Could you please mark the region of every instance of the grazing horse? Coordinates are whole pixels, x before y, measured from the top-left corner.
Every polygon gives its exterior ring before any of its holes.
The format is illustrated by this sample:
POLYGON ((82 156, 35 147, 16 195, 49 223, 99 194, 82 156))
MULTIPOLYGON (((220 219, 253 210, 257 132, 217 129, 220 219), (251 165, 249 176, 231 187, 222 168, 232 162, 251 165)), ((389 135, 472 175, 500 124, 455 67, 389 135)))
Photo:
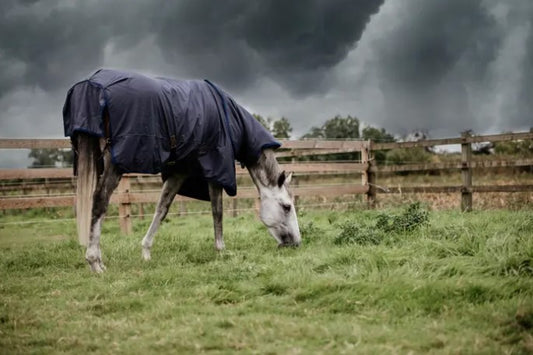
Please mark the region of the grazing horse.
POLYGON ((71 137, 75 153, 75 172, 78 176, 77 194, 78 231, 81 241, 87 240, 86 259, 92 271, 101 272, 105 269, 101 255, 100 244, 101 226, 112 194, 124 173, 160 173, 164 183, 152 222, 142 241, 142 257, 149 261, 155 233, 165 217, 176 194, 211 201, 216 250, 224 250, 222 223, 222 190, 232 196, 236 195, 235 159, 247 168, 260 196, 260 218, 280 246, 299 246, 301 239, 293 198, 289 188, 292 175, 280 170, 273 151, 281 145, 251 115, 227 94, 210 81, 182 80, 148 77, 140 74, 101 69, 88 79, 77 83, 69 90, 63 110, 65 135, 71 137))

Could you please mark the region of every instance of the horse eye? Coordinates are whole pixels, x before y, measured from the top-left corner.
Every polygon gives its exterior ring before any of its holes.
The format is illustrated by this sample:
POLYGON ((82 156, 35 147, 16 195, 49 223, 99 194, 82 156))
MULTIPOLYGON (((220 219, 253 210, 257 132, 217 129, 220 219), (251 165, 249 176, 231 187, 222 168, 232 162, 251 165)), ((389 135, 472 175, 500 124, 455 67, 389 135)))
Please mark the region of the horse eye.
POLYGON ((282 204, 282 207, 285 213, 289 213, 291 209, 291 205, 289 204, 282 204))

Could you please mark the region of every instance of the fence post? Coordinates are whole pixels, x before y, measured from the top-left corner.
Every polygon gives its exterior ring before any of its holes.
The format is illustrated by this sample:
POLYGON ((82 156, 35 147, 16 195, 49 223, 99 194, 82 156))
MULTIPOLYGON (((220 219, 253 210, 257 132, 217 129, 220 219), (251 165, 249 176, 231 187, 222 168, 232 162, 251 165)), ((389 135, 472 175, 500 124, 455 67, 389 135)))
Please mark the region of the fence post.
POLYGON ((131 184, 129 177, 127 175, 123 175, 118 187, 119 197, 119 220, 120 228, 122 233, 128 235, 132 234, 131 208, 130 196, 129 195, 131 184))
MULTIPOLYGON (((294 191, 299 186, 299 182, 297 177, 295 173, 293 173, 292 178, 291 184, 294 191)), ((295 194, 294 197, 294 206, 297 211, 298 209, 299 202, 300 198, 299 195, 295 194)), ((291 163, 294 164, 298 161, 294 155, 291 159, 291 163)))
POLYGON ((295 173, 293 173, 291 184, 292 185, 292 189, 294 193, 294 206, 296 210, 298 210, 300 202, 300 197, 297 189, 299 185, 299 180, 295 173))
POLYGON ((367 193, 367 199, 369 208, 374 208, 376 203, 376 197, 377 193, 376 184, 376 179, 377 181, 375 166, 376 168, 376 162, 373 155, 372 150, 372 142, 373 141, 369 140, 367 150, 368 148, 368 170, 367 174, 369 189, 367 193))
POLYGON ((362 186, 368 186, 369 188, 366 194, 367 205, 369 208, 373 208, 375 204, 376 197, 375 180, 376 180, 375 173, 372 168, 371 147, 371 141, 366 141, 362 148, 361 153, 361 164, 367 164, 366 170, 363 171, 361 181, 362 186))
MULTIPOLYGON (((364 164, 368 163, 369 157, 369 153, 367 149, 366 150, 366 145, 363 145, 362 149, 361 150, 361 163, 364 164)), ((361 173, 361 185, 365 186, 368 182, 368 168, 361 173)))
MULTIPOLYGON (((471 143, 465 142, 461 144, 461 167, 462 183, 463 185, 461 191, 461 211, 466 212, 472 211, 472 170, 471 166, 472 158, 472 152, 471 143)), ((471 136, 470 131, 460 133, 462 138, 467 138, 471 136)))

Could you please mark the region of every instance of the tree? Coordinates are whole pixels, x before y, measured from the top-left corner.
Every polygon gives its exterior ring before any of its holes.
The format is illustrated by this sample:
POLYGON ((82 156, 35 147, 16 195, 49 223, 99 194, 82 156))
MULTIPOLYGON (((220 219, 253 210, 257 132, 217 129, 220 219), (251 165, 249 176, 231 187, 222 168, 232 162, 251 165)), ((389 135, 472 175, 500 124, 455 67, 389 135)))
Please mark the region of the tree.
POLYGON ((359 121, 357 118, 350 116, 344 118, 338 115, 333 118, 325 122, 322 128, 325 138, 335 139, 358 138, 360 137, 359 132, 359 121))
POLYGON ((274 138, 289 138, 292 131, 291 125, 288 119, 284 117, 278 120, 275 120, 269 117, 265 119, 261 115, 253 114, 253 117, 264 127, 273 134, 274 138))
POLYGON ((310 132, 309 132, 305 134, 301 137, 302 139, 317 138, 324 138, 324 134, 323 129, 315 126, 312 126, 310 132))
MULTIPOLYGON (((309 132, 302 136, 302 138, 312 138, 335 139, 340 139, 359 138, 359 120, 355 117, 350 116, 342 117, 339 115, 336 116, 326 121, 320 128, 313 126, 309 132)), ((334 154, 326 156, 312 157, 311 160, 354 160, 359 159, 360 155, 359 153, 341 153, 339 154, 334 154)))
MULTIPOLYGON (((371 126, 368 126, 362 129, 362 138, 365 140, 371 140, 375 142, 394 142, 395 140, 394 136, 386 132, 384 128, 379 129, 371 126)), ((378 164, 384 163, 386 160, 386 151, 374 151, 374 157, 378 164)))
POLYGON ((395 140, 394 136, 386 132, 387 131, 383 128, 379 129, 371 126, 366 126, 368 127, 363 128, 362 133, 361 135, 364 140, 371 140, 375 142, 394 142, 395 140))
POLYGON ((273 122, 272 132, 275 138, 289 138, 292 131, 292 128, 290 123, 287 118, 283 117, 279 120, 277 120, 273 122))
POLYGON ((271 132, 272 120, 271 118, 266 119, 261 116, 262 115, 256 114, 252 114, 253 117, 265 128, 271 132))
POLYGON ((32 149, 28 155, 29 158, 33 158, 32 164, 28 167, 33 168, 56 167, 65 167, 73 165, 73 155, 71 149, 60 149, 52 148, 50 149, 32 149))
POLYGON ((320 128, 316 127, 311 128, 310 132, 306 133, 302 138, 315 138, 338 139, 359 138, 359 120, 355 117, 350 116, 344 117, 339 116, 341 115, 336 115, 335 117, 326 121, 320 128))

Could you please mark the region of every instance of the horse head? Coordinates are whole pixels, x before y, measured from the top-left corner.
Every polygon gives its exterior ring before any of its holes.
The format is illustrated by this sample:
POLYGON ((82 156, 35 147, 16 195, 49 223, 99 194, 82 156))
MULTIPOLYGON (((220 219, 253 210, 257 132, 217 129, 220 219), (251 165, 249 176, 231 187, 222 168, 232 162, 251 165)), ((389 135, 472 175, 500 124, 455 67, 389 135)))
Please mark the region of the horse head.
POLYGON ((301 242, 301 237, 293 197, 289 189, 289 185, 292 178, 292 173, 286 175, 284 171, 279 175, 276 184, 260 190, 260 218, 268 229, 270 233, 278 243, 278 247, 295 246, 299 246, 301 242))

